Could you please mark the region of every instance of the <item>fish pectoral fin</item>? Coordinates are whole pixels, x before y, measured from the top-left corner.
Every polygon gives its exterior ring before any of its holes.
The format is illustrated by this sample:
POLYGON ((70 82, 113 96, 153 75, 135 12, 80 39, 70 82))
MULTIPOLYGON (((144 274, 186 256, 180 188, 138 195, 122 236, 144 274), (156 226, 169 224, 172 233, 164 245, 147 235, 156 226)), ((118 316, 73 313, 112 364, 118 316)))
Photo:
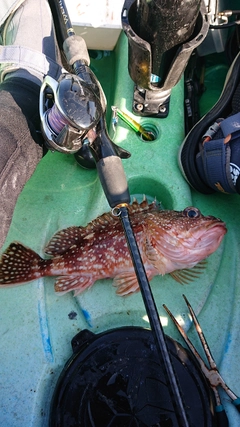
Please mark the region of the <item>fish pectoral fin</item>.
POLYGON ((60 293, 64 293, 72 291, 74 291, 74 296, 81 293, 93 285, 93 281, 91 277, 81 276, 71 275, 67 275, 69 276, 61 276, 56 280, 55 285, 55 291, 60 293))
POLYGON ((118 288, 117 289, 116 294, 122 296, 123 296, 139 291, 139 286, 137 278, 135 273, 133 272, 125 272, 116 276, 113 281, 113 286, 118 288))
POLYGON ((154 247, 148 237, 147 236, 145 242, 144 246, 144 250, 149 262, 154 266, 160 275, 164 275, 166 271, 166 265, 164 262, 164 257, 160 255, 158 251, 154 247))
POLYGON ((188 284, 188 283, 193 281, 199 277, 203 272, 206 267, 207 260, 203 260, 200 262, 192 268, 179 270, 176 270, 170 273, 169 273, 172 277, 175 280, 179 283, 184 284, 188 284))

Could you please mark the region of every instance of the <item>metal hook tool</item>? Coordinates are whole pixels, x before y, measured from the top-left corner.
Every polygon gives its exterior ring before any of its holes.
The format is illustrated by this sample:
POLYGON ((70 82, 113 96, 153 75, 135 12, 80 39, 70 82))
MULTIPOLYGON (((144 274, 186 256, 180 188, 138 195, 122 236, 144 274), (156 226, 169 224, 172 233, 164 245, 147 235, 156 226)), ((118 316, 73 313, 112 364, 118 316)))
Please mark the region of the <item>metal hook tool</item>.
POLYGON ((230 398, 233 404, 237 409, 240 414, 240 399, 226 384, 218 370, 215 360, 214 360, 207 342, 197 318, 190 304, 185 295, 182 295, 187 305, 193 321, 197 332, 210 366, 209 368, 201 357, 184 330, 164 303, 163 306, 171 318, 178 329, 184 340, 193 354, 196 358, 200 366, 201 370, 208 381, 214 393, 216 403, 215 412, 216 410, 217 423, 218 427, 228 427, 229 424, 226 413, 221 401, 220 395, 217 389, 218 387, 222 387, 222 388, 230 398))

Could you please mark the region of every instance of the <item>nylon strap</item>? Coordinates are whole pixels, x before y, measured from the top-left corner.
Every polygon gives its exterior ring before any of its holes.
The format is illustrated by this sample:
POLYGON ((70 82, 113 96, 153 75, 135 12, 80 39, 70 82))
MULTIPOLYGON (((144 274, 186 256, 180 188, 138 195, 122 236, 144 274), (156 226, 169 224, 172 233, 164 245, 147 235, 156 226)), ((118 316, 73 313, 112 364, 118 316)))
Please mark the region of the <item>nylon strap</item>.
POLYGON ((206 142, 200 145, 200 151, 196 158, 197 163, 199 170, 201 176, 205 176, 205 181, 215 190, 231 193, 239 192, 237 187, 234 186, 231 176, 230 169, 230 161, 231 149, 229 143, 238 138, 240 139, 240 113, 233 115, 222 121, 220 125, 224 138, 212 140, 206 142), (224 143, 225 138, 231 133, 231 137, 230 142, 224 143))
MULTIPOLYGON (((34 50, 23 46, 13 45, 9 45, 7 46, 0 46, 0 63, 13 64, 16 69, 23 68, 29 70, 31 70, 35 73, 39 73, 44 76, 49 75, 57 80, 63 70, 59 64, 58 64, 50 58, 45 56, 43 53, 34 50)), ((3 67, 3 73, 5 73, 5 69, 3 67)), ((6 69, 7 72, 7 66, 6 69)))

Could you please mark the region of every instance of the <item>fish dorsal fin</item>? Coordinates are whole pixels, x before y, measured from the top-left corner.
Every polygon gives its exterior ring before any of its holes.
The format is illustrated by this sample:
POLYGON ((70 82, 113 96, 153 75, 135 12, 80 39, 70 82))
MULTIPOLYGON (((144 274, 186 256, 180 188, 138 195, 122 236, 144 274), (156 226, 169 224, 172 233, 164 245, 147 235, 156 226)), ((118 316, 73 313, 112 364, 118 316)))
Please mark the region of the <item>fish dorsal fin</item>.
POLYGON ((114 287, 117 287, 116 294, 121 296, 125 296, 132 293, 139 291, 139 286, 137 278, 135 273, 133 272, 123 272, 115 277, 112 283, 114 287))
MULTIPOLYGON (((61 230, 54 235, 49 242, 45 248, 45 253, 52 256, 60 255, 64 253, 71 247, 74 245, 79 246, 86 242, 89 239, 94 238, 98 239, 98 233, 103 230, 112 227, 116 228, 118 225, 122 230, 122 226, 119 220, 119 218, 111 214, 111 212, 107 212, 109 213, 104 213, 95 219, 90 222, 86 227, 78 226, 74 226, 61 230)), ((149 204, 145 197, 140 204, 135 199, 132 204, 128 206, 130 216, 137 214, 141 212, 147 212, 159 210, 159 208, 156 202, 149 204)))
POLYGON ((148 201, 144 195, 142 202, 138 203, 138 202, 135 198, 132 203, 132 204, 128 206, 128 210, 130 215, 132 215, 138 213, 146 212, 159 211, 160 209, 160 208, 159 204, 155 201, 148 203, 148 201))
POLYGON ((65 253, 68 249, 74 245, 80 246, 88 240, 94 237, 95 233, 97 239, 97 233, 101 230, 108 227, 115 226, 119 221, 119 219, 115 217, 110 213, 105 213, 100 216, 89 223, 86 227, 78 226, 74 226, 61 230, 54 235, 46 246, 45 251, 46 254, 54 256, 59 255, 65 253))
POLYGON ((71 247, 80 243, 83 239, 85 235, 85 231, 83 227, 74 227, 74 226, 62 230, 56 233, 51 239, 45 248, 45 253, 53 256, 60 255, 64 253, 71 247))
POLYGON ((207 261, 206 259, 201 261, 196 265, 192 268, 179 270, 176 270, 170 273, 169 273, 172 277, 175 280, 179 283, 183 284, 187 284, 192 281, 193 281, 199 277, 203 272, 206 267, 207 261))

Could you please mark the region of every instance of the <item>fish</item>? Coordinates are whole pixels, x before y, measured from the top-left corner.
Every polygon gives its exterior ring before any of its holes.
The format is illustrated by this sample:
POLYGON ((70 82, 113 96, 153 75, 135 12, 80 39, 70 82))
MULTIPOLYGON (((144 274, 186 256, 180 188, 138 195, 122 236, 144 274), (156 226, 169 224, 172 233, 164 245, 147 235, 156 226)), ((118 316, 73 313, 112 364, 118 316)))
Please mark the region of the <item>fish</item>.
MULTIPOLYGON (((118 295, 123 296, 139 291, 139 286, 120 219, 111 212, 107 212, 98 217, 85 226, 71 226, 56 233, 45 247, 45 253, 48 257, 42 258, 33 250, 18 242, 12 242, 0 258, 0 287, 22 284, 48 276, 56 276, 55 291, 61 293, 73 291, 75 296, 89 288, 99 279, 112 279, 118 295)), ((180 283, 187 283, 197 278, 205 266, 206 258, 216 251, 227 231, 226 224, 221 220, 212 216, 204 216, 198 208, 190 206, 181 211, 169 210, 162 209, 156 201, 149 203, 145 197, 141 203, 135 200, 128 207, 130 220, 149 282, 155 276, 169 274, 180 283)))

